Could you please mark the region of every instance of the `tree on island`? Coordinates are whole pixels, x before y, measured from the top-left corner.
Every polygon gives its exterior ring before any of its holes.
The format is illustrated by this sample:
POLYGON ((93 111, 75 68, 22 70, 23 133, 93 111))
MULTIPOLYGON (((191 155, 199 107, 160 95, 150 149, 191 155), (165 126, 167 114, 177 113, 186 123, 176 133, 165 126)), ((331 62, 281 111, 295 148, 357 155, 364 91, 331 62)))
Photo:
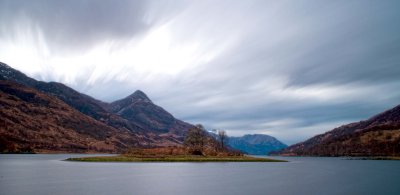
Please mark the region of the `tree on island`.
POLYGON ((200 124, 199 124, 189 129, 184 141, 184 145, 187 149, 188 153, 192 155, 220 156, 226 156, 228 155, 233 156, 237 156, 243 154, 239 151, 228 148, 226 143, 228 138, 226 131, 222 130, 215 131, 217 135, 207 132, 204 127, 200 124))
POLYGON ((222 152, 225 148, 225 145, 227 144, 225 144, 228 138, 226 131, 222 130, 219 130, 218 133, 218 138, 220 146, 220 150, 222 150, 222 152))
POLYGON ((199 124, 194 127, 189 129, 184 141, 184 145, 189 148, 189 152, 194 155, 203 155, 204 148, 207 140, 207 134, 204 128, 201 124, 199 124))

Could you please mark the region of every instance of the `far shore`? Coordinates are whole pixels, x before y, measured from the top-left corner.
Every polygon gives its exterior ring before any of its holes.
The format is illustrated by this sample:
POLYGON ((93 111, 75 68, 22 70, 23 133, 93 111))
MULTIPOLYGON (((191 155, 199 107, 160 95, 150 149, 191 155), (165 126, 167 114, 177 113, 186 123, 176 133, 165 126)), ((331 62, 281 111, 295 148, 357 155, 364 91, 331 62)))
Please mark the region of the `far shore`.
POLYGON ((287 162, 289 161, 274 159, 272 157, 325 157, 342 158, 345 160, 400 160, 400 156, 306 156, 284 155, 279 155, 267 156, 272 158, 268 158, 259 157, 251 155, 235 156, 212 156, 190 155, 186 155, 154 157, 144 157, 138 156, 134 157, 116 153, 98 153, 94 152, 84 153, 79 153, 57 152, 51 151, 53 152, 44 152, 4 153, 0 153, 0 154, 16 154, 23 155, 42 154, 55 155, 60 154, 83 155, 94 155, 87 157, 77 157, 65 159, 67 161, 94 162, 287 162))
POLYGON ((361 157, 348 157, 347 155, 346 160, 400 160, 400 156, 377 156, 361 157))
POLYGON ((342 158, 346 160, 400 160, 400 156, 312 156, 306 155, 302 156, 290 155, 273 155, 272 157, 276 156, 277 157, 297 157, 311 157, 332 158, 342 158))

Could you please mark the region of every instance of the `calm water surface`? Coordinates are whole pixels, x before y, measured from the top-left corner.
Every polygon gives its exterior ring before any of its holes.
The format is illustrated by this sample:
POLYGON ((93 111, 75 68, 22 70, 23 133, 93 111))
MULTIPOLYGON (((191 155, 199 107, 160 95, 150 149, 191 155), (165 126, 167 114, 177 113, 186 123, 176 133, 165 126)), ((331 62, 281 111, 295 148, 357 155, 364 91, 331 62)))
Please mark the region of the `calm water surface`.
POLYGON ((0 194, 35 194, 39 195, 68 194, 74 195, 83 194, 156 194, 170 195, 181 194, 195 195, 214 194, 241 194, 245 195, 258 194, 352 194, 400 194, 400 161, 346 160, 340 158, 280 157, 277 158, 290 160, 290 163, 93 163, 60 161, 69 157, 84 156, 84 155, 59 154, 55 155, 0 155, 0 194))

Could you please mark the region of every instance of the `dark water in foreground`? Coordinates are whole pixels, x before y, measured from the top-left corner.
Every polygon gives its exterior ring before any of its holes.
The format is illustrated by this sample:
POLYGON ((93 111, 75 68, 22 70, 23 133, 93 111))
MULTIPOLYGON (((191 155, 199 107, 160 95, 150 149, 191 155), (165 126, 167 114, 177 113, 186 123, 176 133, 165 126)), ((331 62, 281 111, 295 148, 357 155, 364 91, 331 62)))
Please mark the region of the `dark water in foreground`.
POLYGON ((169 195, 178 194, 198 195, 211 194, 241 194, 245 195, 258 194, 352 194, 400 194, 400 161, 346 160, 338 158, 302 158, 292 157, 288 158, 278 157, 282 159, 289 159, 290 163, 89 163, 60 161, 69 157, 75 157, 81 155, 0 155, 0 194, 35 194, 39 195, 62 194, 157 194, 169 195))

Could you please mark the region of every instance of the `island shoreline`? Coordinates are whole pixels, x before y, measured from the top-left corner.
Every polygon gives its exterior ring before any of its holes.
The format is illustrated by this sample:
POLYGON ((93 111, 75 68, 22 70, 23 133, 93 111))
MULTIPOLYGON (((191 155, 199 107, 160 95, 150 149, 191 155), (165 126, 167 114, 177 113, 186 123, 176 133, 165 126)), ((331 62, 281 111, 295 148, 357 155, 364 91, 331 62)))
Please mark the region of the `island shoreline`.
POLYGON ((195 156, 191 155, 181 156, 169 156, 157 157, 131 156, 118 155, 114 156, 103 156, 85 157, 71 158, 65 159, 65 161, 88 162, 169 162, 173 163, 174 162, 289 162, 285 160, 272 159, 268 158, 262 158, 247 156, 225 156, 221 157, 211 156, 195 156))

